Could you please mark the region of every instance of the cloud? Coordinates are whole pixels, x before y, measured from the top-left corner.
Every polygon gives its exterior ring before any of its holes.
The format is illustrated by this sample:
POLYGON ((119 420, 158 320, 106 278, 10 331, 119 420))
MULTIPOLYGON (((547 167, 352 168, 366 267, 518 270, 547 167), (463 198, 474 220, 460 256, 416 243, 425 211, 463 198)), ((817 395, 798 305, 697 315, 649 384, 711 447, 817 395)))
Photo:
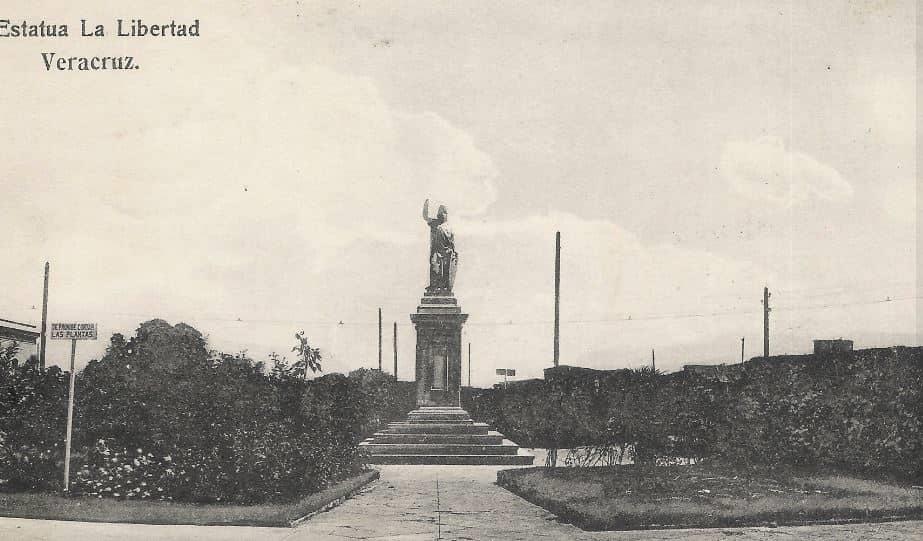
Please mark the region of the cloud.
MULTIPOLYGON (((37 145, 10 132, 0 135, 5 167, 0 182, 5 197, 0 228, 17 232, 11 248, 19 256, 0 261, 0 277, 22 286, 0 299, 8 316, 30 317, 20 311, 36 303, 33 282, 46 258, 52 262, 52 315, 98 319, 104 331, 151 316, 216 323, 214 336, 225 344, 241 333, 221 331, 224 319, 270 319, 287 321, 284 341, 299 320, 356 318, 355 306, 342 300, 388 292, 394 261, 402 261, 426 242, 420 212, 424 197, 452 201, 455 215, 475 216, 489 208, 496 198, 497 168, 471 136, 433 112, 400 111, 383 99, 372 81, 315 65, 281 67, 242 59, 220 70, 237 73, 256 72, 205 92, 195 81, 175 85, 168 93, 138 85, 129 103, 106 82, 85 90, 81 108, 52 99, 43 105, 21 103, 35 115, 35 140, 51 140, 50 125, 68 145, 37 145), (75 121, 61 124, 54 121, 64 110, 75 121), (107 123, 91 118, 107 107, 107 123)), ((256 342, 273 342, 266 334, 252 337, 256 342)))
MULTIPOLYGON (((708 338, 741 332, 741 316, 711 317, 713 311, 759 311, 758 295, 765 280, 775 278, 754 264, 705 251, 669 244, 644 244, 637 235, 610 221, 557 212, 499 221, 459 220, 455 227, 460 256, 457 292, 464 309, 471 313, 465 336, 481 351, 480 368, 475 363, 474 376, 481 381, 492 381, 490 371, 497 366, 516 368, 523 377, 541 377, 541 368, 550 365, 552 350, 554 233, 562 232, 562 334, 561 341, 562 363, 612 368, 634 365, 638 352, 659 344, 679 344, 672 350, 676 354, 684 345, 708 343, 708 338), (674 317, 700 313, 702 317, 674 317)), ((675 356, 663 358, 663 367, 675 367, 679 359, 675 356)), ((753 315, 751 328, 759 329, 759 318, 753 315)))
POLYGON ((802 152, 786 149, 782 138, 766 136, 750 141, 732 141, 725 144, 720 161, 720 170, 733 191, 745 197, 777 206, 787 207, 806 203, 813 200, 835 201, 851 198, 854 189, 835 169, 802 152))

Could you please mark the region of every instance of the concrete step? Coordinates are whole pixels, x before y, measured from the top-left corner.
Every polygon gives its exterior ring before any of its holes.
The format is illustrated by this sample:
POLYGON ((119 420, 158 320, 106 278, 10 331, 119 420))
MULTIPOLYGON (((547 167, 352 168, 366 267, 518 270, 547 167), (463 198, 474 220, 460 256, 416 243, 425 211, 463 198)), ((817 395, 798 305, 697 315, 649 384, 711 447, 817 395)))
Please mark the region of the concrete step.
POLYGON ((459 407, 423 407, 411 411, 407 414, 410 416, 419 416, 438 415, 453 416, 470 417, 469 413, 465 410, 459 407))
POLYGON ((513 455, 376 455, 371 458, 370 463, 375 464, 434 465, 499 465, 503 466, 522 465, 533 465, 534 456, 526 453, 520 453, 513 455))
POLYGON ((436 434, 488 434, 489 428, 486 423, 418 423, 397 422, 393 423, 389 423, 387 427, 388 428, 382 432, 389 433, 436 434))
POLYGON ((407 423, 418 423, 422 424, 429 423, 434 423, 438 424, 443 423, 456 423, 462 425, 469 425, 475 421, 471 419, 463 419, 459 417, 415 417, 407 416, 407 423))
POLYGON ((380 432, 375 434, 373 438, 376 444, 459 444, 482 445, 500 445, 503 440, 503 435, 498 432, 493 431, 486 434, 424 434, 402 433, 392 433, 380 432))
POLYGON ((470 415, 462 409, 457 411, 413 411, 408 413, 407 417, 410 418, 435 419, 470 419, 470 415))
POLYGON ((374 456, 381 455, 516 455, 519 447, 508 440, 499 445, 442 444, 381 444, 374 440, 366 440, 360 444, 360 448, 367 450, 374 456))

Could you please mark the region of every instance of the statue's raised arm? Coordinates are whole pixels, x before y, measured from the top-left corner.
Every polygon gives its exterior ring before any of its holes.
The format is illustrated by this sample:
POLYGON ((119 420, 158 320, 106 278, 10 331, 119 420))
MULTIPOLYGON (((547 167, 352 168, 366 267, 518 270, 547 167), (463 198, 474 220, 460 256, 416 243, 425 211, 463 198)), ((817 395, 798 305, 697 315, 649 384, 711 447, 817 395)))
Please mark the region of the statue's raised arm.
POLYGON ((429 222, 430 220, 428 213, 428 205, 429 201, 427 198, 424 203, 423 208, 422 214, 423 218, 426 222, 429 222))

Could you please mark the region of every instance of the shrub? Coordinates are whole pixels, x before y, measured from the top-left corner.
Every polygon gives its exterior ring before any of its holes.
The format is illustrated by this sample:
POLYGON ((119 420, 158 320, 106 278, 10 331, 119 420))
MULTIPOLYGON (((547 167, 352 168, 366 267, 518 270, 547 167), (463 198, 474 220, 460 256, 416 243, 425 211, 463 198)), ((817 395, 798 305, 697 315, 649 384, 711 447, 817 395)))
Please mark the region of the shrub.
MULTIPOLYGON (((77 377, 72 466, 72 492, 91 496, 130 499, 168 499, 182 501, 250 503, 287 500, 323 488, 366 467, 357 445, 363 436, 406 405, 393 378, 380 375, 349 378, 334 373, 310 381, 275 355, 271 372, 244 354, 231 355, 208 351, 205 338, 191 326, 154 320, 142 324, 131 339, 114 334, 103 358, 91 362, 77 377)), ((56 367, 43 371, 33 365, 17 366, 7 362, 0 388, 0 490, 59 490, 61 485, 67 380, 56 367)))
POLYGON ((894 347, 824 355, 781 356, 732 366, 729 381, 713 381, 681 373, 664 375, 649 371, 620 370, 614 374, 564 377, 499 389, 468 391, 465 403, 475 417, 492 423, 524 445, 554 448, 578 448, 568 459, 573 464, 608 462, 627 457, 646 464, 668 463, 680 459, 722 461, 740 465, 746 470, 782 467, 830 468, 865 474, 923 481, 923 352, 923 348, 894 347))
POLYGON ((52 490, 62 486, 67 383, 65 375, 56 367, 41 371, 35 359, 22 365, 0 358, 0 490, 52 490))

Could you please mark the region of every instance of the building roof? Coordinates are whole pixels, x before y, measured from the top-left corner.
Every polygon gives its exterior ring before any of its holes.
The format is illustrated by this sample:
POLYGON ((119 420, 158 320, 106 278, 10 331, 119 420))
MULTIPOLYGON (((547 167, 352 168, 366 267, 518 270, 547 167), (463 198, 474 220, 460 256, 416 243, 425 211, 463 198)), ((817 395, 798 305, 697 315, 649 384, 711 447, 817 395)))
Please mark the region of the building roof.
POLYGON ((20 342, 35 343, 41 333, 36 331, 34 326, 3 319, 0 319, 0 339, 14 340, 20 342))

